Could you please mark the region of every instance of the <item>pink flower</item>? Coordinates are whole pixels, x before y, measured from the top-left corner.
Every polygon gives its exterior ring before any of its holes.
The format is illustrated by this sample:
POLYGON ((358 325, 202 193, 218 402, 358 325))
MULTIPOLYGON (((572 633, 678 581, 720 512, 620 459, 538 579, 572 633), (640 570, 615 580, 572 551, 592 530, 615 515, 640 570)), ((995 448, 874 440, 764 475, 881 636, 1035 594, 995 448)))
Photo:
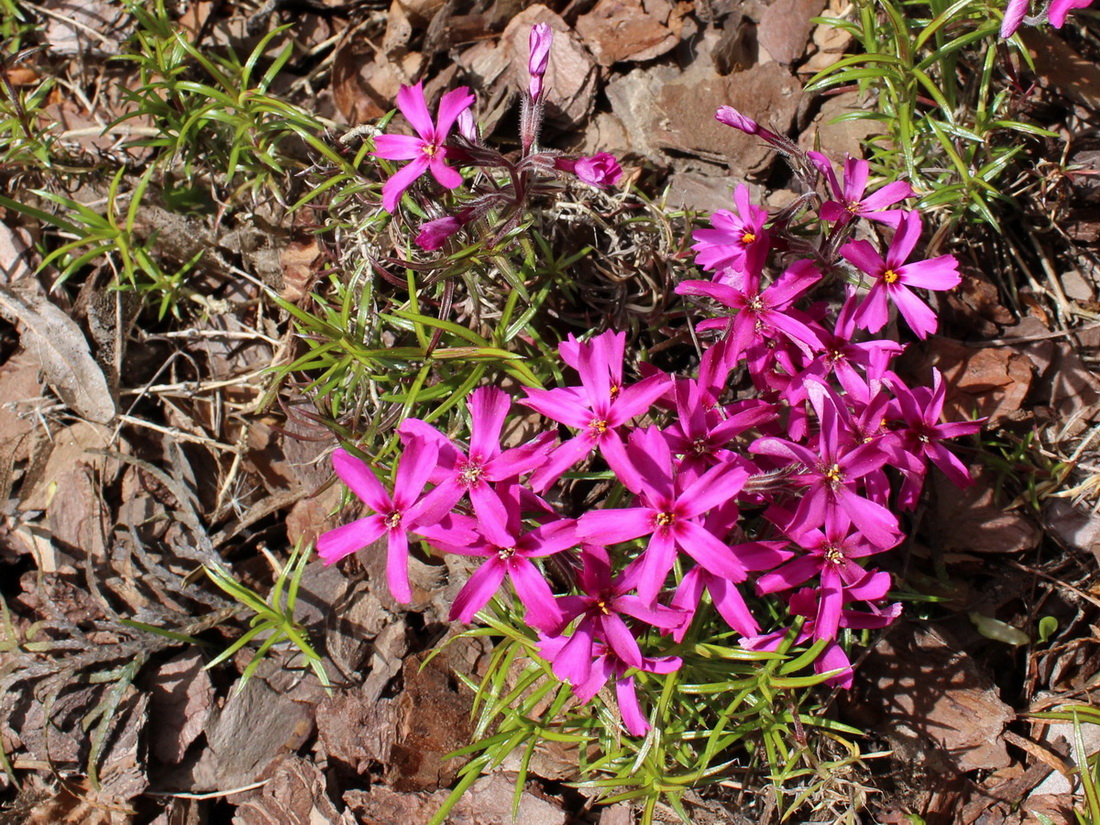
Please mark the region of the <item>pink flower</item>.
POLYGON ((574 159, 560 157, 555 159, 555 169, 575 174, 583 182, 600 189, 605 189, 616 184, 622 176, 622 169, 614 156, 604 151, 592 156, 584 156, 574 159))
POLYGON ((420 521, 437 522, 438 516, 421 495, 431 473, 435 469, 438 450, 435 444, 418 442, 407 448, 398 465, 394 496, 390 496, 371 470, 364 462, 342 449, 333 454, 333 464, 337 474, 360 499, 376 513, 322 534, 317 541, 318 553, 326 564, 331 564, 386 535, 388 544, 387 579, 391 595, 402 604, 412 601, 407 569, 408 551, 408 533, 416 530, 420 521))
POLYGON ((648 412, 652 404, 669 390, 671 378, 663 373, 654 374, 633 385, 624 386, 622 377, 626 334, 607 331, 585 343, 578 342, 572 335, 558 346, 562 359, 579 372, 581 387, 561 387, 548 390, 527 388, 527 398, 518 402, 535 410, 546 417, 580 430, 578 434, 559 445, 544 466, 535 471, 530 480, 532 489, 540 493, 557 480, 566 469, 586 457, 597 447, 605 454, 622 452, 622 443, 616 430, 632 418, 648 412))
POLYGON ((559 597, 558 603, 563 612, 563 624, 569 624, 579 616, 580 620, 569 639, 553 660, 553 671, 558 677, 575 685, 583 684, 589 678, 593 656, 593 646, 598 640, 606 643, 620 660, 632 667, 641 667, 643 657, 634 635, 623 618, 633 618, 663 630, 679 628, 685 618, 683 613, 661 605, 648 606, 637 596, 628 594, 635 587, 632 578, 623 574, 613 578, 608 553, 604 547, 586 546, 582 554, 583 565, 578 580, 582 595, 559 597))
POLYGON ((884 260, 871 243, 865 240, 853 241, 841 247, 840 254, 858 269, 874 278, 875 282, 853 317, 857 325, 872 332, 880 331, 889 319, 888 300, 892 300, 912 330, 922 339, 937 329, 936 314, 911 291, 910 287, 938 290, 952 289, 960 283, 957 260, 951 255, 945 255, 929 260, 905 263, 919 240, 923 227, 918 213, 909 213, 900 220, 884 260))
POLYGON ((528 91, 532 101, 537 101, 541 96, 543 89, 543 77, 547 69, 553 34, 552 30, 548 23, 543 22, 533 25, 529 36, 530 54, 528 64, 530 78, 528 91))
POLYGON ((846 223, 855 217, 862 217, 896 227, 905 211, 900 209, 889 210, 884 208, 915 195, 908 183, 897 181, 890 183, 868 196, 864 197, 868 179, 870 166, 866 160, 848 157, 845 162, 843 188, 839 183, 828 158, 817 152, 811 151, 806 154, 811 161, 824 176, 837 200, 827 201, 821 205, 820 216, 825 221, 846 223))
POLYGON ((1007 7, 1004 14, 1000 35, 1003 38, 1008 38, 1018 29, 1027 13, 1030 0, 1009 0, 1007 7))
POLYGON ((1055 28, 1061 28, 1065 21, 1068 12, 1074 9, 1086 8, 1092 4, 1093 0, 1052 0, 1048 14, 1050 22, 1055 28))
POLYGON ((477 612, 492 598, 506 577, 510 578, 521 603, 527 607, 526 620, 531 626, 548 633, 560 632, 562 616, 549 585, 532 560, 559 552, 576 545, 575 522, 570 519, 561 519, 543 524, 529 532, 523 530, 520 500, 523 494, 518 485, 499 485, 505 490, 498 490, 505 509, 504 517, 499 520, 494 516, 475 519, 461 516, 453 517, 459 528, 471 528, 467 534, 472 540, 457 536, 453 542, 440 532, 433 536, 433 544, 447 552, 486 559, 456 596, 450 610, 450 619, 470 623, 477 612))
MULTIPOLYGON (((628 675, 632 667, 619 658, 611 648, 601 643, 595 643, 593 647, 594 658, 588 679, 583 683, 574 685, 574 694, 580 702, 585 703, 591 700, 606 684, 611 678, 615 678, 616 697, 624 725, 632 736, 643 736, 651 726, 642 711, 636 695, 634 676, 628 675)), ((680 668, 682 661, 678 656, 661 657, 642 657, 641 664, 636 666, 636 670, 662 675, 674 672, 680 668)), ((540 654, 548 661, 554 662, 569 640, 567 637, 542 638, 539 645, 540 654)))
POLYGON ((737 211, 717 210, 711 217, 711 229, 696 229, 693 235, 693 248, 696 252, 696 263, 705 270, 718 271, 730 268, 741 274, 747 270, 758 271, 762 269, 770 247, 770 237, 764 226, 769 216, 767 210, 751 203, 749 188, 741 183, 736 189, 733 196, 737 211))
POLYGON ((461 175, 445 163, 448 151, 445 144, 459 114, 470 107, 475 99, 467 87, 460 87, 443 95, 439 105, 437 123, 433 123, 425 100, 421 81, 412 87, 402 86, 397 96, 397 107, 417 132, 417 136, 397 135, 381 135, 375 138, 375 156, 391 160, 407 160, 412 161, 396 172, 383 186, 383 208, 393 214, 402 195, 425 171, 429 171, 438 183, 449 189, 455 189, 463 183, 461 175))
POLYGON ((620 481, 638 496, 639 502, 631 508, 590 510, 578 520, 577 534, 588 543, 614 544, 650 535, 646 549, 631 566, 629 575, 636 576, 638 595, 647 606, 654 604, 676 559, 678 548, 714 575, 736 582, 745 581, 747 569, 730 548, 698 521, 705 513, 735 497, 749 476, 746 470, 730 462, 717 465, 686 485, 675 473, 672 453, 659 428, 636 429, 621 457, 609 453, 605 456, 620 481))

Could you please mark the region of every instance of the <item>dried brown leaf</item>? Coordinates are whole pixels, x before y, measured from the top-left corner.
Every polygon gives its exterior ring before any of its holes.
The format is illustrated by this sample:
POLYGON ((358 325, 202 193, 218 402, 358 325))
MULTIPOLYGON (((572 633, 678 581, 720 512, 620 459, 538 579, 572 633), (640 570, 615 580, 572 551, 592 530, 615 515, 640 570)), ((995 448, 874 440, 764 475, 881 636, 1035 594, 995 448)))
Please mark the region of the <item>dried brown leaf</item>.
POLYGON ((232 821, 234 825, 357 825, 354 816, 350 811, 338 812, 327 794, 325 776, 315 764, 299 757, 289 756, 281 759, 267 771, 268 783, 260 790, 239 804, 232 821))
POLYGON ((798 60, 805 52, 813 27, 812 18, 819 15, 825 7, 825 0, 776 0, 768 5, 761 18, 758 28, 758 43, 777 62, 788 65, 798 60))
POLYGON ((669 51, 677 45, 680 36, 668 26, 673 9, 668 0, 651 0, 643 4, 643 0, 600 0, 593 9, 577 19, 576 30, 600 65, 607 67, 621 61, 642 61, 655 58, 669 51))
POLYGON ((995 494, 993 474, 982 465, 975 465, 970 470, 975 483, 961 491, 941 473, 934 473, 932 481, 936 494, 933 515, 927 522, 932 545, 938 553, 1015 554, 1031 550, 1039 544, 1041 533, 1037 525, 1018 510, 1006 510, 995 494))
POLYGON ((903 758, 916 761, 930 769, 944 771, 943 780, 949 783, 952 771, 991 770, 1008 766, 1011 760, 1000 732, 1017 717, 1011 708, 1000 699, 995 685, 956 642, 935 629, 900 622, 874 649, 857 673, 862 685, 853 700, 861 703, 864 715, 875 718, 876 730, 885 734, 903 758))
POLYGON ((209 675, 203 668, 204 662, 199 649, 190 649, 175 656, 152 671, 149 678, 151 705, 150 745, 154 755, 167 764, 179 764, 188 748, 204 730, 213 705, 213 689, 209 675))
POLYGON ((22 345, 38 359, 50 384, 65 403, 81 416, 96 423, 107 424, 113 420, 117 409, 103 372, 91 355, 88 344, 77 324, 57 306, 40 296, 0 285, 0 315, 19 327, 22 345))

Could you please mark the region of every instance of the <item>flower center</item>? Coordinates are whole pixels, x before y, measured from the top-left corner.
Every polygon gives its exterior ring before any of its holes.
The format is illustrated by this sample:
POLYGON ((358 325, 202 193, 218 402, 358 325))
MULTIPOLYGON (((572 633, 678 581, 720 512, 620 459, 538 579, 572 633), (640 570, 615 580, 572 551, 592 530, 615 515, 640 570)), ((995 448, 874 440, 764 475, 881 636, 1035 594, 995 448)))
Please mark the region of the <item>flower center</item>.
POLYGON ((671 512, 659 512, 654 519, 658 527, 666 527, 671 525, 675 520, 675 515, 671 512))
POLYGON ((598 434, 602 435, 607 431, 608 425, 606 420, 594 418, 589 422, 589 430, 593 430, 598 434))
POLYGON ((515 555, 516 551, 516 547, 509 547, 507 548, 500 548, 498 551, 498 558, 503 561, 507 561, 515 555))
POLYGON ((605 599, 599 598, 596 602, 595 607, 604 615, 609 615, 611 612, 605 599))
POLYGON ((702 455, 709 454, 710 451, 706 439, 701 436, 694 440, 692 444, 694 452, 698 455, 702 455))
POLYGON ((757 239, 757 236, 753 232, 749 231, 745 231, 742 236, 741 239, 742 244, 747 245, 754 243, 757 239))
POLYGON ((483 469, 480 463, 471 461, 462 467, 459 478, 460 482, 463 486, 469 487, 476 486, 479 482, 483 469))
POLYGON ((753 313, 761 313, 764 309, 764 304, 760 296, 755 296, 750 300, 749 300, 746 306, 747 310, 753 313))
POLYGON ((824 556, 828 563, 836 565, 842 562, 844 558, 844 554, 841 548, 835 545, 829 545, 826 549, 824 556))
POLYGON ((898 281, 900 277, 899 273, 891 269, 888 269, 883 273, 882 278, 883 282, 887 284, 892 284, 898 281))
POLYGON ((421 150, 423 154, 430 158, 434 158, 438 153, 440 148, 436 143, 430 142, 424 142, 421 146, 421 150))
POLYGON ((846 202, 845 207, 850 213, 855 214, 859 212, 862 207, 862 205, 860 201, 851 200, 846 202))
POLYGON ((834 463, 824 471, 823 475, 825 480, 830 486, 834 488, 840 485, 843 479, 842 471, 839 465, 834 463))
POLYGON ((398 512, 393 512, 386 517, 385 522, 388 529, 392 529, 396 528, 400 525, 402 518, 402 513, 398 512))

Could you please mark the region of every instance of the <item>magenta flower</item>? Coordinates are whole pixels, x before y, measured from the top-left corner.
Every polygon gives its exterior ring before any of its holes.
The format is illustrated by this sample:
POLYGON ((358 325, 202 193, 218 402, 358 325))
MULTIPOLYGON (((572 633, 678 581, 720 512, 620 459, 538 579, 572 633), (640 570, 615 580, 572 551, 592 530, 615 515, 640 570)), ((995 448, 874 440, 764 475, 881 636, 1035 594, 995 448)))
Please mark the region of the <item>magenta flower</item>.
POLYGON ((1052 0, 1049 10, 1048 15, 1050 23, 1056 28, 1061 28, 1065 21, 1068 12, 1075 9, 1087 8, 1092 4, 1093 0, 1052 0))
POLYGON ((947 439, 970 435, 979 431, 984 420, 948 423, 940 423, 946 390, 940 370, 933 368, 933 385, 930 391, 927 387, 908 388, 899 379, 891 380, 890 385, 895 394, 904 426, 895 430, 904 451, 915 460, 905 469, 906 480, 899 495, 899 505, 906 508, 914 507, 922 485, 925 470, 928 460, 937 467, 958 487, 968 487, 972 482, 968 469, 942 442, 947 439))
POLYGON ((631 565, 630 575, 636 578, 638 595, 645 604, 652 605, 660 592, 680 550, 713 574, 737 582, 746 580, 746 568, 729 547, 701 524, 698 520, 711 509, 735 497, 749 476, 745 469, 732 463, 719 464, 684 487, 675 472, 672 453, 659 428, 652 427, 632 433, 629 443, 621 456, 610 454, 605 456, 621 482, 639 498, 634 507, 588 511, 578 520, 577 534, 587 542, 607 545, 627 541, 648 535, 650 539, 644 553, 631 565))
POLYGON ((606 643, 620 660, 632 667, 642 667, 643 657, 637 641, 623 617, 636 619, 665 631, 679 628, 686 618, 682 612, 660 605, 647 606, 638 595, 629 595, 635 584, 631 577, 623 575, 613 577, 608 554, 605 548, 585 545, 582 554, 582 567, 578 582, 581 595, 558 597, 558 604, 562 611, 564 625, 580 617, 580 621, 553 661, 553 671, 561 679, 576 685, 584 684, 589 677, 593 658, 593 646, 598 641, 606 643))
POLYGON ((407 419, 398 427, 402 437, 414 442, 419 440, 436 445, 439 457, 430 479, 437 487, 426 497, 428 506, 435 511, 449 512, 467 494, 479 519, 500 523, 507 519, 505 506, 489 483, 512 481, 535 469, 546 460, 554 436, 550 433, 544 433, 522 446, 503 451, 499 442, 502 428, 511 404, 510 396, 499 388, 481 387, 472 393, 468 401, 471 417, 469 450, 465 452, 432 426, 418 419, 407 419))
POLYGON ((528 69, 530 78, 528 91, 531 100, 536 101, 540 99, 543 89, 543 78, 547 69, 553 35, 553 31, 548 23, 542 22, 532 26, 529 36, 529 54, 528 69))
POLYGON ((530 482, 532 489, 540 493, 557 480, 567 468, 582 460, 597 447, 605 454, 622 452, 622 445, 616 429, 634 417, 648 412, 653 402, 666 393, 671 383, 670 377, 663 373, 654 374, 633 385, 624 386, 622 376, 626 334, 608 331, 582 344, 572 337, 558 346, 562 359, 579 373, 582 387, 563 387, 547 390, 527 388, 527 398, 519 402, 554 420, 579 430, 577 435, 558 446, 545 464, 532 475, 530 482))
POLYGON ((453 517, 459 528, 469 527, 473 539, 452 541, 443 535, 433 535, 433 544, 446 552, 486 559, 456 596, 450 611, 450 619, 470 623, 477 612, 493 597, 506 577, 511 580, 520 602, 527 607, 526 621, 533 627, 547 633, 558 633, 562 624, 562 615, 548 583, 532 560, 559 552, 577 544, 575 522, 570 519, 561 519, 543 524, 530 531, 523 531, 520 499, 522 494, 518 485, 509 485, 500 496, 507 511, 504 522, 492 518, 476 520, 461 516, 453 517))
MULTIPOLYGON (((894 603, 881 608, 869 603, 882 599, 888 591, 891 581, 888 572, 870 572, 854 585, 844 589, 843 602, 863 601, 868 603, 870 612, 841 608, 838 627, 857 629, 878 629, 888 626, 901 612, 901 603, 894 603)), ((850 661, 842 647, 834 641, 830 641, 814 663, 815 673, 840 671, 825 681, 827 685, 850 689, 854 680, 850 661)), ((827 638, 818 634, 814 618, 818 612, 818 591, 813 588, 805 588, 791 595, 787 607, 793 615, 808 617, 794 643, 801 644, 811 639, 827 638)), ((740 639, 740 646, 749 650, 777 650, 783 642, 788 632, 785 628, 768 634, 740 639)))
POLYGON ((808 356, 822 347, 819 336, 808 324, 809 320, 804 314, 793 308, 793 304, 822 278, 821 272, 811 260, 797 260, 772 284, 761 291, 759 270, 746 270, 741 289, 719 283, 692 280, 683 282, 676 287, 676 294, 703 295, 713 298, 736 313, 732 318, 706 320, 696 326, 700 330, 729 328, 729 349, 726 356, 734 361, 753 346, 759 344, 773 344, 778 334, 788 339, 808 356))
MULTIPOLYGON (((1009 0, 1005 11, 1000 33, 1001 38, 1011 37, 1022 23, 1026 22, 1032 25, 1042 20, 1030 19, 1025 19, 1030 6, 1030 0, 1009 0)), ((1062 27, 1069 12, 1075 9, 1088 8, 1094 0, 1052 0, 1047 11, 1049 22, 1056 28, 1062 27)))
POLYGON ((814 449, 792 441, 775 437, 760 438, 751 445, 752 452, 789 459, 800 471, 789 480, 793 486, 806 487, 792 521, 810 529, 825 524, 830 510, 841 509, 865 536, 878 546, 893 547, 898 541, 898 523, 896 517, 883 505, 859 495, 856 491, 861 479, 882 467, 892 456, 877 443, 857 444, 850 432, 841 432, 841 418, 830 397, 817 410, 821 423, 821 430, 814 449))
POLYGON ((411 87, 402 86, 397 95, 397 107, 413 127, 418 136, 396 135, 380 135, 375 138, 375 156, 390 160, 405 160, 412 161, 396 172, 383 186, 383 208, 393 214, 402 195, 425 171, 429 171, 438 183, 448 189, 455 189, 463 183, 461 175, 445 163, 448 153, 446 142, 459 114, 470 107, 475 99, 467 87, 460 87, 445 93, 439 103, 437 123, 433 123, 420 82, 411 87))
POLYGON ((579 180, 596 188, 605 189, 616 184, 622 176, 622 170, 616 158, 610 154, 603 151, 592 156, 584 156, 574 159, 562 157, 555 158, 554 165, 556 169, 569 173, 575 174, 579 180))
POLYGON ((917 213, 909 213, 900 220, 884 260, 869 241, 857 240, 844 245, 840 250, 841 256, 860 270, 876 280, 855 314, 855 324, 872 332, 880 331, 889 319, 888 301, 892 301, 913 331, 922 339, 937 329, 936 314, 911 291, 911 287, 935 290, 947 290, 956 287, 961 281, 957 260, 949 253, 930 260, 905 263, 919 240, 922 229, 921 219, 917 213))
POLYGON ((767 210, 751 203, 749 189, 745 184, 739 184, 733 195, 737 211, 719 210, 713 213, 710 221, 712 229, 696 229, 693 235, 693 248, 696 252, 696 263, 705 270, 716 271, 731 269, 743 274, 746 270, 757 272, 762 269, 770 247, 770 237, 764 226, 769 216, 767 210))
POLYGON ((421 494, 436 463, 438 449, 434 444, 417 441, 407 448, 398 465, 394 496, 390 496, 371 470, 364 462, 342 449, 335 451, 332 461, 337 474, 358 497, 376 513, 322 534, 317 540, 318 553, 326 564, 332 564, 383 536, 387 535, 387 580, 391 594, 398 602, 407 603, 412 600, 407 570, 408 552, 408 532, 417 530, 418 521, 436 522, 441 514, 429 509, 421 494))
MULTIPOLYGON (((714 606, 730 628, 745 636, 751 636, 759 633, 759 626, 735 583, 725 578, 715 575, 698 565, 685 574, 670 603, 672 607, 684 611, 687 615, 684 624, 673 632, 673 640, 678 643, 682 641, 697 611, 704 588, 709 593, 714 606)), ((791 552, 784 549, 785 542, 777 541, 739 543, 733 547, 736 557, 748 570, 767 570, 790 558, 791 552)), ((708 518, 706 527, 713 529, 717 518, 708 518)))
POLYGON ((829 510, 823 528, 803 529, 795 522, 785 528, 787 533, 806 553, 762 576, 756 582, 756 591, 762 595, 792 589, 814 577, 819 577, 819 606, 815 618, 815 638, 835 638, 840 619, 844 588, 855 586, 866 574, 866 570, 855 560, 890 549, 867 542, 859 532, 852 530, 850 517, 841 510, 829 510))
POLYGON ((897 181, 887 184, 869 196, 864 197, 871 165, 865 160, 848 157, 844 163, 843 188, 839 183, 828 158, 820 153, 811 151, 806 154, 817 169, 824 175, 836 199, 823 202, 819 214, 823 220, 844 224, 856 217, 862 217, 896 227, 904 213, 902 209, 888 210, 885 208, 907 198, 914 197, 914 192, 908 183, 897 181))
MULTIPOLYGON (((616 681, 616 699, 626 729, 632 736, 643 736, 651 727, 638 702, 633 675, 627 675, 632 667, 618 657, 612 649, 601 643, 595 643, 593 650, 595 658, 591 666, 589 678, 582 684, 574 685, 573 693, 581 703, 587 703, 614 677, 616 681)), ((683 661, 678 656, 661 657, 643 657, 637 670, 661 675, 671 673, 679 669, 683 661)), ((539 645, 540 654, 552 664, 569 639, 564 637, 542 638, 539 645)))

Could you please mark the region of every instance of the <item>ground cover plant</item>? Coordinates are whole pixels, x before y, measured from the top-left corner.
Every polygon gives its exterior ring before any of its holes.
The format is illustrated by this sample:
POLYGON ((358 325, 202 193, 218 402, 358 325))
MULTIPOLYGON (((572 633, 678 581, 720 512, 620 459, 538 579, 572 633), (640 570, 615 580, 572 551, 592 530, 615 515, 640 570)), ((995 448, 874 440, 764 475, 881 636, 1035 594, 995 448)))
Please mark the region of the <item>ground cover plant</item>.
POLYGON ((1089 368, 1095 330, 1095 86, 1083 66, 1100 53, 1090 11, 1070 4, 999 9, 963 3, 730 8, 594 3, 514 8, 403 3, 247 8, 110 2, 77 14, 26 3, 3 6, 3 348, 5 489, 1 755, 6 820, 24 822, 1095 821, 1095 552, 1091 543, 1097 384, 1089 368))

